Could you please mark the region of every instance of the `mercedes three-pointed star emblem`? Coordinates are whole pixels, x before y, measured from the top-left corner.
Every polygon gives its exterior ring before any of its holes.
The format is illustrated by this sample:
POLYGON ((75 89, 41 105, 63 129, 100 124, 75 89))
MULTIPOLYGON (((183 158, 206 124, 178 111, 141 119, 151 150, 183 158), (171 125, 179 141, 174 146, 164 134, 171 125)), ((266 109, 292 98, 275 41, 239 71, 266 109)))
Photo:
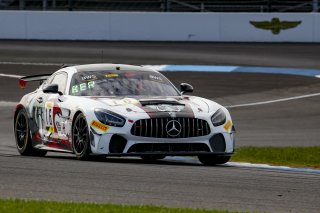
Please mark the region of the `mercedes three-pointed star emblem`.
POLYGON ((178 136, 181 132, 182 128, 180 123, 176 120, 172 120, 168 122, 166 126, 166 131, 169 136, 174 137, 178 136))

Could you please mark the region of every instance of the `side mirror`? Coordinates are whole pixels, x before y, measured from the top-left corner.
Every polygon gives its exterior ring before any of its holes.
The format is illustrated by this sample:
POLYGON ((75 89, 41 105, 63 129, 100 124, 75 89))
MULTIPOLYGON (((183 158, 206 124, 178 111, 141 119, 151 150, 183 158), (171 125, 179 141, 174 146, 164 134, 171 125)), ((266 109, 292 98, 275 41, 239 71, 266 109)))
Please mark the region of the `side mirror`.
POLYGON ((193 90, 193 86, 187 83, 182 83, 181 82, 180 87, 182 94, 189 92, 193 92, 194 88, 193 90))
POLYGON ((58 85, 56 84, 51 84, 47 86, 43 89, 44 94, 45 93, 53 93, 61 95, 63 95, 63 93, 58 90, 58 85))

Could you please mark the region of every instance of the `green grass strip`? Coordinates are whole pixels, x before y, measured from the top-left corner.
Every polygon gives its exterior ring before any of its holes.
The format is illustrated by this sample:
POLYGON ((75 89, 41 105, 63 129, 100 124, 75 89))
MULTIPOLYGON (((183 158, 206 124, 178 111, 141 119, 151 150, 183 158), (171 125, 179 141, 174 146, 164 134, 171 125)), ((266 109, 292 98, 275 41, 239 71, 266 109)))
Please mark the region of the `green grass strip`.
POLYGON ((315 147, 241 147, 236 150, 236 155, 232 156, 231 161, 241 162, 260 163, 266 164, 287 166, 298 167, 320 168, 320 146, 315 147))
POLYGON ((170 208, 144 205, 138 206, 121 205, 109 204, 81 203, 64 202, 46 201, 25 200, 17 199, 0 199, 0 213, 10 213, 12 212, 17 213, 21 212, 26 213, 51 213, 55 212, 64 213, 112 213, 119 213, 117 212, 126 213, 145 213, 149 212, 156 213, 227 213, 231 211, 209 210, 192 209, 170 208))

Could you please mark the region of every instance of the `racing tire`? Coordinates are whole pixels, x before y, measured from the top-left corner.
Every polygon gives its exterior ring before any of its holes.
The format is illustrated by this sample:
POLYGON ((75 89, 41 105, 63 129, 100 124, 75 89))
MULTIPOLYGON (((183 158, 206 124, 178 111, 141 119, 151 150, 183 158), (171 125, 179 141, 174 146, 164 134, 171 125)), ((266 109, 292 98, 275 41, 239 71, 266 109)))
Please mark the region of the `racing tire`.
POLYGON ((166 157, 163 155, 141 155, 143 156, 139 156, 141 157, 143 161, 148 162, 154 162, 158 160, 164 159, 166 157))
POLYGON ((32 145, 32 139, 31 141, 30 131, 27 113, 24 109, 21 109, 17 114, 15 121, 14 128, 15 137, 16 141, 16 146, 19 153, 24 156, 37 156, 41 157, 46 155, 47 151, 35 149, 32 145))
POLYGON ((206 155, 199 155, 198 158, 199 160, 203 165, 210 166, 221 164, 225 164, 226 163, 230 160, 231 156, 222 156, 206 155))
POLYGON ((72 129, 72 144, 73 150, 78 160, 88 160, 91 158, 90 153, 91 155, 90 139, 89 134, 89 130, 85 116, 81 113, 76 117, 72 129))

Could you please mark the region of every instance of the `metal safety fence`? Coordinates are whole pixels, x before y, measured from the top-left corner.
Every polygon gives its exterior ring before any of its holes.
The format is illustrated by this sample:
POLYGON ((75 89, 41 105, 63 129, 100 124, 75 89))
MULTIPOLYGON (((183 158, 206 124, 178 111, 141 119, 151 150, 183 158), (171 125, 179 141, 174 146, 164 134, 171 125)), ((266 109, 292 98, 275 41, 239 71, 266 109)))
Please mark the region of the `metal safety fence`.
POLYGON ((0 9, 5 10, 58 10, 81 11, 139 11, 162 12, 319 12, 319 0, 0 0, 0 9))

